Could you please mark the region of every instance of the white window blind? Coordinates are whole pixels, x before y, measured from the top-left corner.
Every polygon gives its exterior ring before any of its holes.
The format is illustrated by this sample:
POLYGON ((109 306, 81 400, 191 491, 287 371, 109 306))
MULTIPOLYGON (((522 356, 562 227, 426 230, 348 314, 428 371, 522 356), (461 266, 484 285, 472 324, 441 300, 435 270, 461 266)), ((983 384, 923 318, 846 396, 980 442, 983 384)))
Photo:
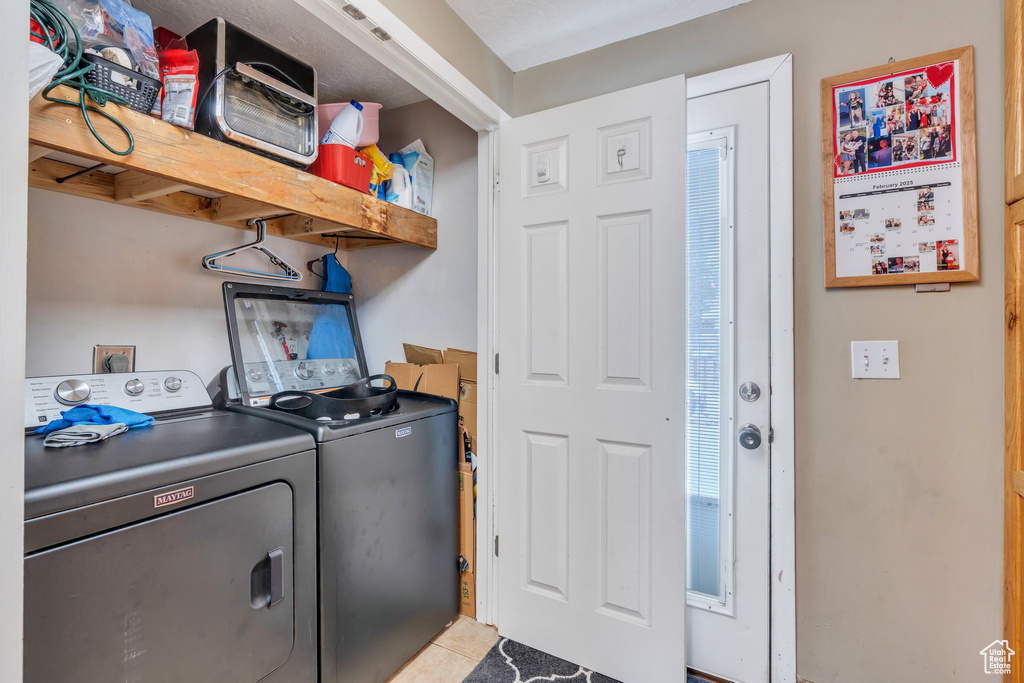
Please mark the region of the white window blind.
POLYGON ((720 542, 721 534, 720 497, 721 488, 722 388, 722 240, 726 185, 725 181, 723 146, 703 142, 689 149, 687 159, 687 253, 686 264, 687 292, 686 312, 687 324, 687 457, 688 479, 688 590, 722 598, 720 542))

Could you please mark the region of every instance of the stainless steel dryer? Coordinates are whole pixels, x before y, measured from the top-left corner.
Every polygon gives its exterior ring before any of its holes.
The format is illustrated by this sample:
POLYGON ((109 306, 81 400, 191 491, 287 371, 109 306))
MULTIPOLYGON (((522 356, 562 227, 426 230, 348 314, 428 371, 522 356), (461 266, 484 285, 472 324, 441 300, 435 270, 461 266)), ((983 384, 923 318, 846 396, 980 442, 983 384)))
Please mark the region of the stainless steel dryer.
POLYGON ((320 680, 331 683, 382 683, 458 614, 457 410, 453 400, 400 391, 396 408, 386 414, 360 415, 304 417, 268 407, 271 395, 283 391, 330 391, 368 376, 351 295, 226 282, 224 289, 233 362, 211 389, 218 404, 236 412, 299 428, 312 435, 317 445, 319 471, 320 680))
POLYGON ((60 449, 44 448, 42 436, 26 434, 24 680, 30 682, 124 681, 257 682, 316 682, 316 564, 315 512, 316 460, 309 434, 271 421, 214 409, 202 381, 191 372, 177 371, 26 379, 26 430, 59 417, 59 411, 79 403, 116 405, 156 416, 154 426, 135 429, 101 443, 60 449))

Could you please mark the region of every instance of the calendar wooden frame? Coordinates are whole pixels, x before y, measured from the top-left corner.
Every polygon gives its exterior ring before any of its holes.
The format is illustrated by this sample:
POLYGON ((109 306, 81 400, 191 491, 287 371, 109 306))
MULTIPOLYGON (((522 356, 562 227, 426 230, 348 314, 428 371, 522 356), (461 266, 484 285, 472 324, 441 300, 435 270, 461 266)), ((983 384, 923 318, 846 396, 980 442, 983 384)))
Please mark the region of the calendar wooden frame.
POLYGON ((975 281, 980 279, 977 185, 977 170, 973 46, 954 49, 825 78, 821 80, 822 182, 825 283, 826 288, 839 287, 880 286, 975 281), (836 277, 836 227, 834 189, 834 124, 835 110, 833 89, 841 85, 959 60, 959 75, 957 81, 957 123, 960 132, 959 157, 962 172, 963 228, 961 270, 953 271, 836 277))

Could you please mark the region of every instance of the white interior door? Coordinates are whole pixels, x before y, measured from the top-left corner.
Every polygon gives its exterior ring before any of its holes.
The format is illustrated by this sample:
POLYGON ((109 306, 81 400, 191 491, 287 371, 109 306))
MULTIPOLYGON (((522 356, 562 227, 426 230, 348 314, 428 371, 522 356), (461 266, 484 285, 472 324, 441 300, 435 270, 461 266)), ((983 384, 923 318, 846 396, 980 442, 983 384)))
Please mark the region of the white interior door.
POLYGON ((769 549, 770 521, 769 494, 770 349, 769 326, 769 148, 768 83, 761 83, 688 100, 689 142, 687 188, 687 343, 688 579, 687 642, 688 664, 697 670, 742 683, 766 683, 769 679, 769 549), (760 432, 760 445, 740 442, 743 426, 760 432))
POLYGON ((681 76, 526 116, 502 124, 500 135, 498 335, 499 339, 497 501, 499 630, 503 635, 628 683, 678 682, 685 679, 686 525, 684 384, 685 306, 685 79, 681 76))

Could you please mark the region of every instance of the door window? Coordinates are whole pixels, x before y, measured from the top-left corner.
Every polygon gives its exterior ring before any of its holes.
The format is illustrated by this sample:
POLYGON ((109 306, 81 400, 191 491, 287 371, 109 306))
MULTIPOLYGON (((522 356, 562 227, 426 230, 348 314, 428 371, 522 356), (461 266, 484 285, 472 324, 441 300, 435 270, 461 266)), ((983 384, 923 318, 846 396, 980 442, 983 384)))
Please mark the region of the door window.
POLYGON ((690 136, 687 160, 687 311, 686 367, 687 384, 688 550, 687 585, 691 602, 714 602, 724 606, 727 601, 727 567, 731 564, 730 443, 731 413, 729 395, 724 388, 731 385, 731 313, 730 165, 731 130, 698 133, 690 136))

